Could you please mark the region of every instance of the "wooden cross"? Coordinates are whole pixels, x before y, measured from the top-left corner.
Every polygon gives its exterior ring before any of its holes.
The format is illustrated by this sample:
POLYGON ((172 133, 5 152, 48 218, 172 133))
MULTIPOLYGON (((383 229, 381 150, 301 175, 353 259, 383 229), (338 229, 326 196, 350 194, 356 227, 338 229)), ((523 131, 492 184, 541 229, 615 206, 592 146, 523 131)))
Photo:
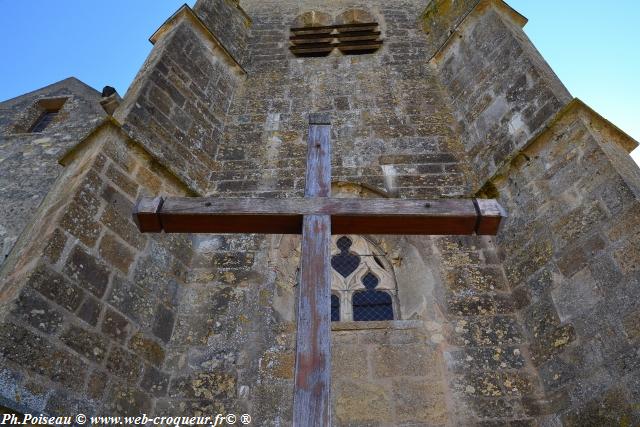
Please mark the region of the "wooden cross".
POLYGON ((330 297, 331 281, 330 250, 331 234, 458 235, 495 235, 505 212, 495 200, 457 199, 424 200, 388 199, 330 199, 331 179, 330 131, 331 125, 327 114, 310 114, 305 199, 260 199, 180 198, 144 197, 138 200, 133 215, 141 232, 193 233, 235 233, 302 234, 301 272, 298 298, 293 427, 330 426, 330 330, 330 297))

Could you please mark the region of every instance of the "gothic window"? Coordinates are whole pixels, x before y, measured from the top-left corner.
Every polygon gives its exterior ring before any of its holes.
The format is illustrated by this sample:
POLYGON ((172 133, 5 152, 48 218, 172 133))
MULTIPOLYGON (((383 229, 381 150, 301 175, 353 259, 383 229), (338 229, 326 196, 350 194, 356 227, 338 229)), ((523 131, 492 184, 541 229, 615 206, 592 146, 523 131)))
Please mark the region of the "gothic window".
POLYGON ((331 313, 332 321, 369 321, 392 320, 398 317, 394 313, 396 306, 393 302, 397 296, 396 284, 391 266, 384 256, 383 252, 365 238, 358 236, 334 236, 332 243, 332 284, 331 313))
POLYGON ((340 300, 338 295, 332 293, 331 298, 331 321, 340 321, 340 300))
POLYGON ((367 290, 358 291, 353 294, 352 300, 353 320, 358 321, 387 320, 393 320, 393 308, 391 296, 386 292, 376 290, 379 280, 372 273, 367 273, 362 281, 367 290))

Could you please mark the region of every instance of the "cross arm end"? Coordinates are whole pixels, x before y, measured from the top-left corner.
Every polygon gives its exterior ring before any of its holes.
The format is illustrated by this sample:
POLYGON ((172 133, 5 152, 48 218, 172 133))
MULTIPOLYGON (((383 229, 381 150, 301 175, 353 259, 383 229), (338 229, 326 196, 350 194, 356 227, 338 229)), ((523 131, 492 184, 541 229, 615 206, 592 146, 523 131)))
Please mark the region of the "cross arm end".
POLYGON ((133 210, 132 217, 140 232, 154 233, 158 233, 162 231, 162 225, 160 213, 164 200, 161 196, 156 197, 142 197, 138 199, 133 210))
POLYGON ((478 221, 476 229, 476 235, 496 235, 498 231, 503 219, 507 218, 508 216, 504 208, 494 199, 476 199, 475 201, 478 212, 478 221))

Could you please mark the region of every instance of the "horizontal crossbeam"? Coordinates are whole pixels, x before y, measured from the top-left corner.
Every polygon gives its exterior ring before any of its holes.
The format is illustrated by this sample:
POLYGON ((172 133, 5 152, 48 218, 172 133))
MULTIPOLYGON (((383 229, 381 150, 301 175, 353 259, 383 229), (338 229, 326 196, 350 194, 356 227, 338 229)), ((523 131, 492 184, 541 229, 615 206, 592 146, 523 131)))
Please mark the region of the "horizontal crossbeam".
POLYGON ((194 233, 247 233, 270 234, 298 234, 302 233, 303 215, 331 215, 331 234, 382 234, 405 235, 495 235, 502 219, 507 216, 496 200, 478 199, 441 199, 433 200, 377 199, 314 198, 302 199, 275 199, 253 198, 235 199, 213 198, 157 198, 143 197, 137 201, 133 216, 141 232, 194 233))

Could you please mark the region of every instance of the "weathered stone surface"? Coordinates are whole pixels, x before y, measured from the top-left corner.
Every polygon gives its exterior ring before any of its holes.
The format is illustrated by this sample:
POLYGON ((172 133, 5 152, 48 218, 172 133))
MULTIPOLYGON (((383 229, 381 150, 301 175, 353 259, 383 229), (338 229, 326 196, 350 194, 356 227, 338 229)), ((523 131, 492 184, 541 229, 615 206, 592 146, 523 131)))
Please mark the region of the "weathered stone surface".
POLYGON ((28 285, 39 291, 44 296, 70 311, 75 311, 81 303, 84 292, 78 287, 71 283, 58 273, 45 266, 40 266, 34 270, 28 282, 28 285))
POLYGON ((99 262, 97 259, 86 252, 81 247, 76 246, 72 251, 65 266, 64 272, 82 287, 100 298, 104 295, 109 279, 109 270, 107 266, 99 262))
POLYGON ((107 374, 101 371, 94 371, 89 377, 87 385, 87 392, 88 396, 92 399, 99 399, 104 396, 108 378, 107 374))
POLYGON ((173 397, 180 396, 192 399, 197 399, 197 398, 213 400, 215 398, 229 398, 235 396, 236 384, 236 379, 232 376, 224 372, 217 371, 208 373, 202 372, 191 376, 176 378, 172 380, 169 393, 173 397))
POLYGON ((166 374, 153 367, 146 367, 141 383, 141 387, 145 390, 151 395, 155 397, 160 397, 166 395, 167 390, 169 382, 169 375, 166 374))
POLYGON ((107 342, 101 335, 90 332, 78 327, 72 326, 63 333, 60 339, 69 347, 88 359, 99 363, 103 361, 106 356, 107 350, 107 342))
POLYGON ((71 389, 79 391, 84 381, 86 369, 86 365, 77 357, 65 350, 56 348, 39 336, 19 326, 11 324, 2 324, 0 331, 0 353, 3 357, 51 380, 71 389))
POLYGON ((31 325, 45 333, 50 334, 54 333, 62 327, 63 319, 62 314, 34 292, 29 292, 28 287, 20 296, 16 302, 15 315, 31 325))
POLYGON ((335 391, 341 397, 335 401, 336 415, 336 419, 339 425, 383 425, 393 422, 393 416, 391 403, 392 397, 391 391, 379 386, 371 384, 363 384, 351 382, 342 382, 335 385, 335 391))
POLYGON ((159 344, 143 335, 142 333, 138 332, 129 340, 129 349, 130 349, 144 359, 156 366, 161 366, 164 360, 165 354, 164 349, 159 344))
MULTIPOLYGON (((385 1, 326 3, 320 12, 315 1, 242 0, 247 16, 235 0, 198 0, 193 14, 184 8, 153 36, 154 49, 115 114, 80 144, 80 134, 98 126, 91 98, 58 85, 0 104, 0 244, 7 261, 0 292, 0 397, 25 404, 31 412, 183 415, 249 412, 260 426, 290 425, 292 401, 299 239, 287 236, 139 234, 130 217, 136 195, 291 198, 304 195, 308 114, 332 115, 333 194, 339 197, 439 198, 484 196, 498 198, 509 214, 497 236, 366 236, 376 244, 360 254, 374 274, 386 275, 393 296, 394 322, 340 322, 333 325, 333 426, 466 426, 601 425, 635 423, 640 386, 637 255, 640 172, 626 154, 635 144, 578 101, 569 102, 569 95, 520 28, 525 21, 501 1, 385 1), (287 50, 290 26, 313 21, 315 15, 332 24, 367 18, 378 22, 384 47, 374 54, 297 58, 287 50), (43 96, 69 96, 59 117, 43 135, 26 134, 43 96), (61 161, 66 169, 54 187, 60 168, 53 163, 71 146, 61 161), (12 247, 28 220, 33 224, 12 247), (30 217, 48 191, 35 219, 30 217)), ((342 307, 348 318, 350 293, 362 284, 359 276, 344 283, 342 307)))
POLYGON ((424 423, 428 425, 438 425, 445 424, 447 420, 447 410, 444 392, 437 384, 432 384, 422 381, 413 381, 395 380, 393 386, 394 399, 396 403, 396 415, 395 422, 400 423, 424 423))
MULTIPOLYGON (((13 99, 0 102, 0 150, 2 154, 0 162, 0 219, 0 260, 4 263, 19 235, 33 218, 36 211, 46 195, 52 190, 56 179, 63 169, 57 162, 63 153, 77 144, 107 115, 99 105, 100 93, 72 77, 13 99), (67 98, 62 107, 58 120, 54 120, 42 133, 28 133, 27 130, 35 123, 45 107, 40 100, 48 98, 67 98)), ((57 232, 48 249, 48 257, 55 262, 65 240, 57 232)))
POLYGON ((159 305, 156 314, 153 326, 153 334, 160 339, 166 343, 170 340, 175 322, 175 318, 174 313, 163 305, 159 305))
POLYGON ((141 374, 142 364, 139 358, 131 353, 117 346, 113 346, 106 361, 106 367, 108 371, 130 383, 135 383, 141 374))
POLYGON ((123 343, 126 339, 131 330, 131 326, 128 320, 118 313, 111 309, 107 309, 102 324, 102 331, 110 337, 118 342, 123 343))
POLYGON ((125 274, 127 274, 132 263, 133 263, 135 254, 134 251, 129 248, 119 239, 112 234, 109 233, 104 235, 99 246, 99 253, 102 258, 125 274))
POLYGON ((410 345, 402 346, 398 345, 390 346, 377 346, 373 353, 373 357, 371 362, 374 375, 380 378, 396 376, 428 376, 436 374, 436 370, 440 362, 438 353, 431 349, 422 345, 410 345))
POLYGON ((78 317, 86 322, 92 326, 96 326, 101 312, 102 312, 103 304, 91 296, 87 296, 84 302, 83 302, 78 310, 78 317))

